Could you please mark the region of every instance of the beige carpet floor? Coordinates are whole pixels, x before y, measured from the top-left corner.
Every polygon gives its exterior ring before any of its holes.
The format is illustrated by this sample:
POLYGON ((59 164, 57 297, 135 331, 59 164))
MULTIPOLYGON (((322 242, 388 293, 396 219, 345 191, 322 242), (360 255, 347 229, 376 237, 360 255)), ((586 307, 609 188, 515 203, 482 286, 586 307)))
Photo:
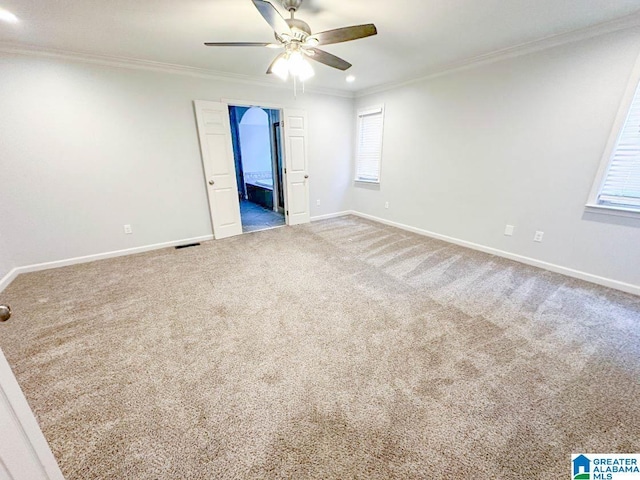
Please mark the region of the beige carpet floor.
POLYGON ((345 217, 303 226, 274 229, 178 250, 169 249, 19 276, 0 298, 13 306, 14 317, 0 328, 0 344, 18 378, 67 479, 372 479, 569 478, 571 452, 640 452, 640 298, 352 217, 345 217))

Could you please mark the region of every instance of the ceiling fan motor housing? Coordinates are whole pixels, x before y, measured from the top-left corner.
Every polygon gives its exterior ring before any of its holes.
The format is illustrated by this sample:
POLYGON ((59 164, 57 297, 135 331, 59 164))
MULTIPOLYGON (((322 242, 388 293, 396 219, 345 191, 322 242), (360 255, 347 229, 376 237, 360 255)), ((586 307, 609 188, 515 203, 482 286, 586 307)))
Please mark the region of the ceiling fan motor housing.
POLYGON ((291 29, 296 39, 302 41, 308 36, 311 35, 311 30, 308 24, 300 19, 287 19, 285 20, 291 29))
POLYGON ((302 0, 281 0, 281 2, 284 8, 288 11, 297 11, 300 6, 302 2, 302 0))

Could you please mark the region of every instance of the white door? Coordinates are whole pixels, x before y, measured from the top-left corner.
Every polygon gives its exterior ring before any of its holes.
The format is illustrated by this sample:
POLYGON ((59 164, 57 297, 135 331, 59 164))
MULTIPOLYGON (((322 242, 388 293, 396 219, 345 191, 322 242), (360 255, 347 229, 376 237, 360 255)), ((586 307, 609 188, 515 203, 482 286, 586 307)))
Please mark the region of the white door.
POLYGON ((0 480, 65 480, 28 404, 2 352, 0 352, 0 480))
POLYGON ((228 105, 223 103, 207 101, 194 101, 202 156, 207 185, 209 203, 214 237, 220 239, 236 235, 242 234, 242 227, 234 159, 231 138, 231 134, 228 105))
POLYGON ((284 116, 285 169, 286 193, 286 201, 288 213, 288 225, 295 225, 310 222, 309 194, 309 182, 307 152, 307 132, 308 128, 306 112, 302 110, 284 109, 284 116))

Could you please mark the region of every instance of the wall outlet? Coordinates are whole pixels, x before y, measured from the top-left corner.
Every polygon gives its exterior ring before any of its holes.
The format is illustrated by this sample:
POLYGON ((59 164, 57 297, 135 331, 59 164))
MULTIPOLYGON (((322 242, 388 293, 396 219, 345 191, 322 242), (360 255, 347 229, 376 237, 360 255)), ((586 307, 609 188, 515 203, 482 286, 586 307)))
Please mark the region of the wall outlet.
POLYGON ((321 200, 319 199, 317 199, 316 204, 318 206, 322 205, 321 204, 321 200))
POLYGON ((131 225, 124 225, 124 233, 127 234, 132 234, 132 230, 131 225))
POLYGON ((504 233, 505 236, 513 236, 515 227, 512 225, 506 225, 504 233))
POLYGON ((389 207, 389 203, 388 201, 384 203, 386 204, 384 205, 385 209, 388 209, 389 207))
POLYGON ((534 236, 534 241, 537 242, 542 242, 543 240, 544 232, 540 231, 536 231, 535 235, 534 236))

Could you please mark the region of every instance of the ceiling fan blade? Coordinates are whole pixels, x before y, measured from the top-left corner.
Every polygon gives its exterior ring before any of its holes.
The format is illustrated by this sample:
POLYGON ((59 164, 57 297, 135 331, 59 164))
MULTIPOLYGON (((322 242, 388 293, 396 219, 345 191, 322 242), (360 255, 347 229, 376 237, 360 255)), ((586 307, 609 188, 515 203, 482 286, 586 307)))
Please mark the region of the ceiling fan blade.
POLYGON ((322 50, 315 48, 306 48, 304 52, 309 53, 309 58, 329 66, 343 71, 348 69, 353 65, 348 62, 336 56, 322 50))
POLYGON ((284 57, 287 54, 285 53, 281 53, 281 54, 277 56, 269 66, 266 73, 268 74, 272 74, 273 72, 273 68, 276 63, 279 59, 284 57))
POLYGON ((292 36, 291 29, 285 20, 271 3, 265 0, 252 0, 259 12, 276 33, 280 36, 284 34, 292 36))
POLYGON ((312 37, 318 39, 320 45, 325 45, 345 42, 371 36, 377 34, 377 30, 374 24, 364 24, 366 25, 351 26, 322 32, 312 35, 312 37))
POLYGON ((204 44, 207 46, 216 46, 229 47, 233 46, 252 47, 265 47, 272 48, 279 47, 282 45, 263 42, 208 42, 204 44))

